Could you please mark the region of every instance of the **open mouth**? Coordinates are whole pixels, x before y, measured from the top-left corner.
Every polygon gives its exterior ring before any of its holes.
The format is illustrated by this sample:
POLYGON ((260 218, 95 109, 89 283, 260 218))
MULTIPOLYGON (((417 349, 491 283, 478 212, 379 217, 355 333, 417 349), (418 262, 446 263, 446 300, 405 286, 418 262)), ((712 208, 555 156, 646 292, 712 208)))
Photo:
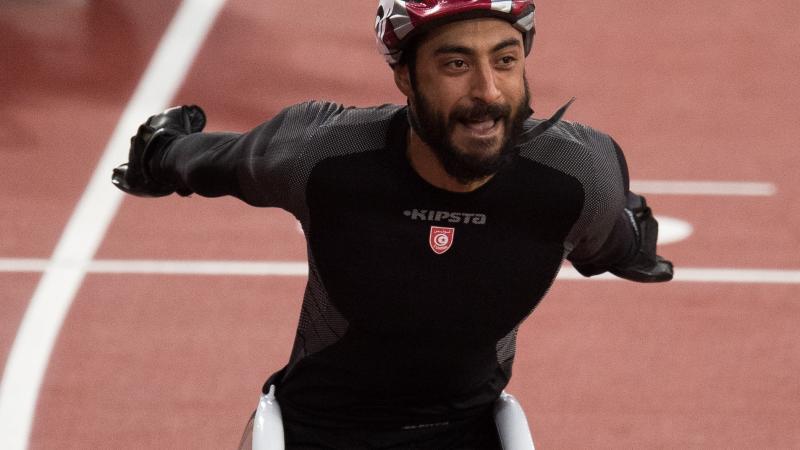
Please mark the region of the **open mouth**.
POLYGON ((488 135, 493 133, 498 127, 499 119, 485 118, 486 119, 472 120, 463 120, 459 121, 462 125, 473 133, 479 135, 488 135))

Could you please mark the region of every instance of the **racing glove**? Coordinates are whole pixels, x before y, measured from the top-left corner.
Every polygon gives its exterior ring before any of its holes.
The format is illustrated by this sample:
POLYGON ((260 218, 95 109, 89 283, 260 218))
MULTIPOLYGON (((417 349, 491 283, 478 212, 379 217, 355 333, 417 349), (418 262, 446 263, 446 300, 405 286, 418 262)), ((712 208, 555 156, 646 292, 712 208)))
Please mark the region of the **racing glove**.
POLYGON ((634 253, 623 261, 612 266, 609 271, 618 277, 638 282, 661 282, 670 281, 673 277, 673 264, 669 261, 656 254, 656 249, 658 230, 658 223, 654 217, 643 196, 628 192, 626 206, 624 210, 634 230, 636 243, 634 253))
POLYGON ((176 138, 201 131, 206 125, 206 116, 202 109, 194 105, 170 108, 157 115, 152 116, 140 126, 136 134, 131 139, 128 162, 114 168, 112 176, 112 183, 118 188, 126 193, 141 197, 161 197, 177 192, 183 196, 191 193, 167 181, 156 179, 152 174, 160 161, 167 146, 176 138))

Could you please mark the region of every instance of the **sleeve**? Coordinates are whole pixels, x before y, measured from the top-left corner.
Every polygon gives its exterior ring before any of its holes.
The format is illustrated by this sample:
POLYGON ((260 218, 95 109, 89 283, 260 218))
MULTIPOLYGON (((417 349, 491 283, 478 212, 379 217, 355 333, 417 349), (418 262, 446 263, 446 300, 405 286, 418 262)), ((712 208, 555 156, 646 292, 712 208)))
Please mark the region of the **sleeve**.
POLYGON ((606 207, 595 207, 594 221, 596 225, 584 227, 589 233, 576 240, 575 246, 568 257, 573 266, 583 275, 588 277, 605 272, 631 258, 636 254, 638 247, 638 234, 625 207, 627 200, 632 194, 629 189, 630 184, 627 164, 621 148, 613 139, 608 138, 613 146, 614 158, 608 158, 616 164, 618 170, 614 170, 609 173, 595 173, 595 177, 610 177, 618 179, 618 183, 612 183, 617 187, 605 193, 609 198, 603 203, 606 207))
POLYGON ((194 193, 205 197, 234 196, 254 206, 274 206, 286 208, 288 201, 286 197, 296 163, 302 156, 307 143, 319 127, 342 110, 341 106, 331 103, 309 102, 284 109, 272 119, 245 133, 193 133, 174 140, 152 163, 151 171, 154 177, 177 187, 177 191, 183 195, 194 193))

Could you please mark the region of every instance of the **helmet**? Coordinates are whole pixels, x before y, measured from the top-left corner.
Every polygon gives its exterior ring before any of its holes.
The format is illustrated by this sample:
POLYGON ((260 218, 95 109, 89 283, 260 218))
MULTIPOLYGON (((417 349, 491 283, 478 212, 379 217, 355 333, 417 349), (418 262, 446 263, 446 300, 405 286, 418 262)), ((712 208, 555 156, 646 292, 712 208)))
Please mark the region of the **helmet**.
POLYGON ((494 17, 507 20, 524 35, 525 56, 530 52, 535 31, 534 20, 535 6, 533 0, 380 0, 375 25, 377 42, 379 50, 390 65, 397 64, 400 60, 405 47, 413 37, 419 35, 421 31, 443 23, 463 19, 479 17, 494 17))

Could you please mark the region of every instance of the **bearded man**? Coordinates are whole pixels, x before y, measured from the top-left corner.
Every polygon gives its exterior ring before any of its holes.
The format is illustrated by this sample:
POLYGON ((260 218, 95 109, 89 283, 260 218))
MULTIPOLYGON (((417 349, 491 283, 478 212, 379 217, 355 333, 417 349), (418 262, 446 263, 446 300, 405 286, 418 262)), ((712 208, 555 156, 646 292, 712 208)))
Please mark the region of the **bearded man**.
POLYGON ((267 381, 263 392, 272 391, 282 411, 286 448, 501 448, 492 409, 511 377, 517 329, 549 289, 566 257, 586 277, 608 271, 636 282, 671 280, 672 264, 656 255, 656 223, 643 198, 629 191, 627 167, 621 149, 610 137, 589 127, 560 120, 568 104, 547 120, 533 119, 525 71, 535 32, 533 1, 445 0, 406 1, 380 0, 375 29, 380 50, 392 69, 397 87, 408 99, 407 104, 351 109, 332 103, 312 102, 291 106, 248 133, 202 133, 206 115, 196 105, 174 108, 149 118, 133 139, 128 163, 115 170, 113 182, 127 193, 143 196, 183 195, 234 196, 254 206, 284 208, 301 222, 308 244, 309 276, 293 351, 287 365, 267 381))

